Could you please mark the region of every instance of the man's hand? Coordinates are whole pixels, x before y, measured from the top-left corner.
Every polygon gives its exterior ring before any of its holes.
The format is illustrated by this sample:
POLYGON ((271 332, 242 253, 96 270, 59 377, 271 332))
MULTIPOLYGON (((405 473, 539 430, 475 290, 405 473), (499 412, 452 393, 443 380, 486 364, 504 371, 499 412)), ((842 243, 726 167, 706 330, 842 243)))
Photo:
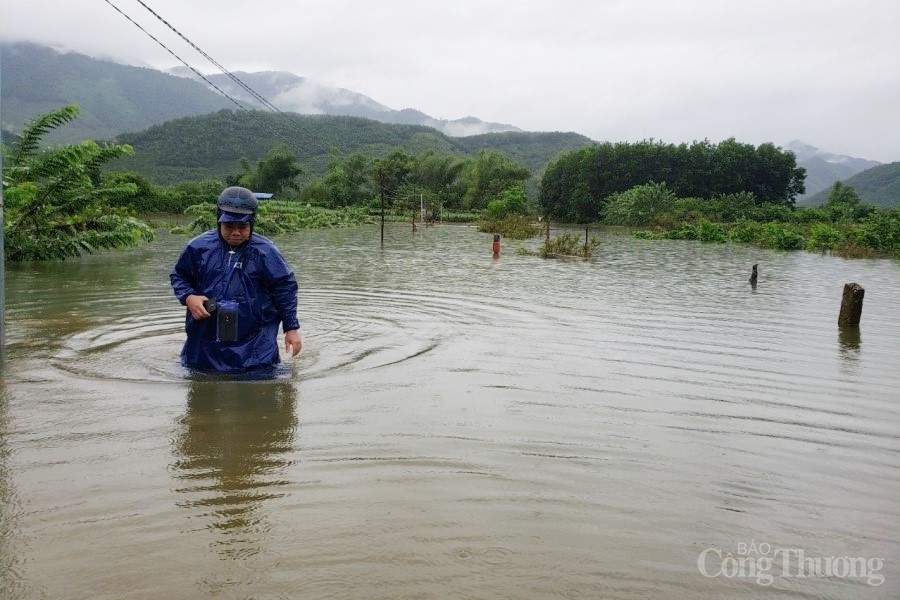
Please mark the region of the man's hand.
POLYGON ((292 357, 296 356, 301 351, 302 345, 301 337, 298 330, 291 330, 284 333, 285 350, 290 353, 292 357))
POLYGON ((202 319, 209 318, 211 315, 206 309, 204 305, 208 298, 202 295, 198 295, 190 294, 185 299, 185 305, 195 319, 202 319))

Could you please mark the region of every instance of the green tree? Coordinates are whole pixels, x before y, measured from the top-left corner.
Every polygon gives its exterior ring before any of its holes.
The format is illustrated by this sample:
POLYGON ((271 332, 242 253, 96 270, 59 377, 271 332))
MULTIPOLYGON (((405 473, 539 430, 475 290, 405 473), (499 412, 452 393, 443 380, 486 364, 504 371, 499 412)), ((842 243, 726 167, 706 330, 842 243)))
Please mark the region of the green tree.
POLYGON ((510 215, 526 215, 527 198, 524 181, 510 187, 503 191, 494 199, 489 202, 486 211, 486 216, 490 219, 501 219, 510 215))
POLYGON ((423 188, 427 190, 431 199, 449 208, 460 208, 462 204, 462 199, 465 194, 465 186, 460 176, 463 171, 472 160, 452 155, 438 155, 431 151, 426 151, 416 157, 412 164, 409 182, 417 189, 423 188))
POLYGON ((4 147, 3 187, 5 204, 4 228, 7 259, 15 261, 64 259, 101 249, 133 246, 154 236, 153 231, 122 208, 114 208, 112 204, 137 194, 137 186, 130 182, 103 182, 100 169, 105 162, 133 153, 130 146, 111 144, 100 145, 92 141, 44 149, 40 147, 41 139, 49 132, 75 119, 80 111, 76 105, 70 105, 43 114, 28 122, 8 153, 4 147))
POLYGON ((331 205, 328 188, 325 183, 321 178, 317 178, 306 184, 301 190, 299 197, 300 201, 306 203, 317 206, 326 207, 331 205))
POLYGON ((374 160, 371 173, 379 199, 383 198, 386 207, 390 207, 401 195, 401 190, 409 177, 414 165, 414 159, 402 148, 396 148, 386 155, 374 160))
POLYGON ((110 201, 111 206, 122 206, 130 208, 142 213, 149 212, 162 212, 157 208, 161 202, 161 190, 152 185, 147 178, 137 172, 111 172, 103 174, 103 180, 106 185, 134 184, 136 192, 132 195, 123 195, 110 201))
POLYGON ((591 150, 565 153, 559 157, 548 166, 541 180, 538 197, 539 204, 546 215, 551 218, 571 222, 575 220, 573 207, 570 201, 570 195, 577 185, 580 177, 579 170, 580 159, 591 150))
POLYGON ((753 166, 751 170, 749 185, 745 186, 745 190, 753 193, 759 202, 765 203, 794 205, 796 196, 805 192, 805 185, 806 169, 796 165, 796 156, 791 152, 781 151, 771 143, 765 143, 756 148, 753 166))
POLYGON ((648 183, 614 195, 606 208, 604 221, 613 225, 635 226, 648 224, 663 213, 671 211, 675 204, 675 196, 664 183, 648 183))
POLYGON ((794 153, 782 151, 771 144, 763 144, 756 148, 730 138, 717 146, 707 140, 676 146, 649 140, 636 143, 603 143, 565 153, 548 166, 542 178, 539 198, 541 206, 551 217, 568 221, 594 221, 614 195, 653 182, 664 184, 679 198, 711 199, 720 196, 750 192, 759 204, 774 204, 792 207, 796 196, 804 191, 805 169, 796 166, 794 153))
POLYGON ((303 171, 297 161, 296 154, 288 147, 282 144, 273 148, 261 159, 255 165, 245 158, 240 161, 244 172, 236 181, 232 180, 230 184, 243 186, 254 191, 272 193, 277 195, 288 189, 293 190, 299 189, 296 179, 303 171))
POLYGON ((859 220, 873 211, 874 207, 864 205, 860 196, 854 188, 837 181, 833 185, 825 202, 822 208, 825 210, 832 222, 859 220))
POLYGON ((370 172, 371 166, 368 156, 360 151, 349 154, 342 162, 337 154, 333 154, 326 173, 322 181, 327 189, 330 208, 336 208, 365 204, 376 195, 370 182, 370 172))
POLYGON ((495 151, 482 150, 474 161, 470 161, 463 169, 461 174, 466 186, 463 204, 465 208, 480 210, 485 208, 488 202, 507 189, 528 179, 530 173, 526 167, 511 160, 505 154, 495 151))

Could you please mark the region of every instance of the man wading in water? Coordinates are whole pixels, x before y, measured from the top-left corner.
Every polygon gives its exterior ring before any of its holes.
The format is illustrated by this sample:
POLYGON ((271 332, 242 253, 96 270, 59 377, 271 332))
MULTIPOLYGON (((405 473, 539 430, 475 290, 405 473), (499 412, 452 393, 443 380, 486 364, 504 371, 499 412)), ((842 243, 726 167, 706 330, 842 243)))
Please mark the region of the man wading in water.
POLYGON ((280 362, 277 337, 279 325, 283 328, 285 349, 294 357, 300 352, 302 345, 297 314, 298 285, 291 269, 274 243, 252 231, 259 203, 251 191, 242 187, 229 187, 222 192, 217 203, 218 227, 191 240, 182 251, 170 276, 173 293, 186 308, 185 330, 187 337, 181 353, 181 362, 186 367, 207 371, 232 372, 271 368, 280 362))

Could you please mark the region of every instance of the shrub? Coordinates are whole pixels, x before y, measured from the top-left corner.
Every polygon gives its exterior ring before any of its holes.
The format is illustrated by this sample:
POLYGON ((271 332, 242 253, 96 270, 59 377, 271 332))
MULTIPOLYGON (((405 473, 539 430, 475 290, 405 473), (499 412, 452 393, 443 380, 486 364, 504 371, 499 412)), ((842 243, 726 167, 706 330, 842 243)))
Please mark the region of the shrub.
MULTIPOLYGON (((253 230, 263 235, 276 235, 287 232, 318 228, 356 226, 372 221, 364 206, 355 206, 336 209, 331 209, 293 202, 268 200, 260 203, 259 212, 253 230)), ((174 227, 171 233, 188 233, 216 228, 216 208, 214 202, 194 205, 185 210, 185 214, 194 215, 194 220, 185 227, 174 227)))
POLYGON ((537 254, 543 258, 558 256, 575 256, 583 258, 590 258, 593 252, 601 243, 597 237, 593 236, 587 241, 571 233, 564 233, 544 242, 537 254))
POLYGON ((783 223, 770 222, 763 225, 762 235, 758 242, 762 247, 783 250, 796 250, 805 248, 805 241, 803 236, 796 231, 787 227, 783 223))
POLYGON ((533 222, 530 218, 523 215, 509 215, 501 219, 488 219, 480 222, 478 226, 479 231, 487 233, 500 233, 504 238, 515 239, 527 239, 536 236, 541 230, 541 226, 533 222))
POLYGON ((777 204, 768 203, 757 205, 750 213, 747 217, 762 223, 766 223, 776 221, 786 223, 793 222, 795 209, 791 206, 783 204, 777 204))
POLYGON ((696 226, 685 223, 678 229, 666 231, 656 236, 660 239, 694 240, 698 240, 698 230, 696 226))
POLYGON ((487 217, 493 220, 499 220, 510 215, 524 215, 526 212, 527 196, 525 190, 524 183, 519 183, 500 192, 494 199, 490 200, 485 210, 487 217))
POLYGON ((696 230, 698 240, 705 243, 723 243, 727 241, 727 235, 725 230, 719 225, 711 222, 705 219, 701 219, 696 230))
POLYGON ((672 211, 676 199, 674 193, 666 187, 664 183, 650 183, 644 185, 636 186, 630 189, 612 196, 604 211, 604 221, 609 224, 616 225, 636 226, 651 223, 658 217, 664 213, 672 211))
POLYGON ((814 251, 827 251, 834 250, 838 247, 844 236, 839 231, 829 224, 822 223, 818 223, 812 226, 806 241, 806 249, 814 251))
POLYGON ((828 212, 820 208, 808 208, 802 207, 794 210, 792 222, 800 224, 821 223, 831 223, 832 221, 828 212))
POLYGON ((746 219, 741 219, 729 231, 728 236, 731 241, 750 244, 757 243, 762 236, 763 227, 760 223, 746 219))

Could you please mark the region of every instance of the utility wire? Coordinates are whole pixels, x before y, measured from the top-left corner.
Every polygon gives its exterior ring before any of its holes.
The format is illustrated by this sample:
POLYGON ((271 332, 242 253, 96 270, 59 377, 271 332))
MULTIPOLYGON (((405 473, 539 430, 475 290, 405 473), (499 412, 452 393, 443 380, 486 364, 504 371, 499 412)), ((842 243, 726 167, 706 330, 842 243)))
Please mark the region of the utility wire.
MULTIPOLYGON (((142 0, 135 0, 150 13, 241 88, 266 108, 282 117, 294 128, 307 136, 314 142, 318 141, 315 134, 303 128, 298 121, 282 111, 204 51, 142 0)), ((295 145, 280 132, 273 129, 268 124, 215 84, 186 61, 176 54, 162 42, 108 0, 103 0, 117 11, 214 89, 227 98, 262 124, 268 130, 291 146, 295 145)), ((348 182, 357 185, 355 181, 342 172, 340 176, 348 182)), ((362 174, 348 168, 344 164, 343 169, 362 178, 362 174)), ((318 146, 327 152, 331 149, 320 142, 318 146)), ((367 191, 374 194, 375 190, 366 186, 367 191)), ((391 195, 391 200, 397 200, 396 196, 391 195)), ((334 149, 341 155, 339 149, 334 149)))
POLYGON ((140 4, 149 12, 211 63, 254 98, 269 109, 282 115, 288 116, 245 83, 190 40, 177 29, 145 3, 141 0, 135 0, 140 4))
POLYGON ((209 85, 233 103, 240 109, 262 124, 269 131, 286 142, 290 144, 291 142, 279 132, 273 129, 263 120, 223 90, 217 86, 195 68, 169 48, 109 0, 103 0, 110 6, 179 61, 209 85))

